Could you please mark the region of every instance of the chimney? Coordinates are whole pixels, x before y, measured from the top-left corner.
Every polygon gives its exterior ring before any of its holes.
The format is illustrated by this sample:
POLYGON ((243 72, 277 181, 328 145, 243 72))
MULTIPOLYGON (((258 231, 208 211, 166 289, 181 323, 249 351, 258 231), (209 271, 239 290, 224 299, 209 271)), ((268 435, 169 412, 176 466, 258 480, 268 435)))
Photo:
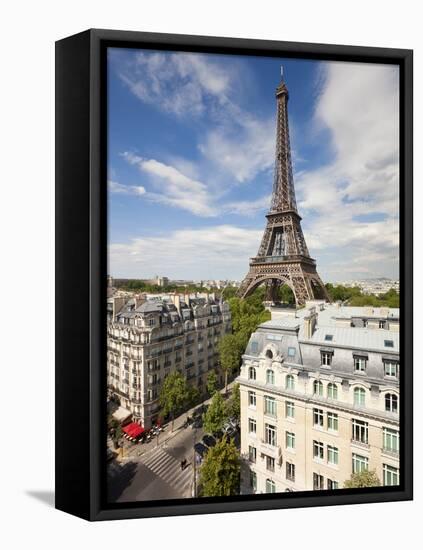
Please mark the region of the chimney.
POLYGON ((314 307, 310 309, 308 314, 304 317, 304 334, 305 338, 310 339, 313 335, 317 322, 317 315, 316 308, 314 307))
POLYGON ((173 302, 177 310, 179 315, 181 316, 181 312, 180 301, 181 303, 180 295, 178 294, 176 294, 172 297, 173 301, 173 302))

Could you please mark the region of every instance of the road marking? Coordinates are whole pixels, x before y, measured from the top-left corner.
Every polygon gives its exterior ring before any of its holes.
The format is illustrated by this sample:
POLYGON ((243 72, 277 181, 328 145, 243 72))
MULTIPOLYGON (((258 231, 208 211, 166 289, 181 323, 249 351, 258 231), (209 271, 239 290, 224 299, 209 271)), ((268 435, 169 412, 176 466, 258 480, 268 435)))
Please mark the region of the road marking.
POLYGON ((140 462, 146 467, 176 490, 183 496, 190 486, 192 478, 192 468, 188 464, 183 471, 180 467, 180 461, 165 451, 161 448, 158 448, 154 454, 153 453, 146 458, 141 457, 140 462))

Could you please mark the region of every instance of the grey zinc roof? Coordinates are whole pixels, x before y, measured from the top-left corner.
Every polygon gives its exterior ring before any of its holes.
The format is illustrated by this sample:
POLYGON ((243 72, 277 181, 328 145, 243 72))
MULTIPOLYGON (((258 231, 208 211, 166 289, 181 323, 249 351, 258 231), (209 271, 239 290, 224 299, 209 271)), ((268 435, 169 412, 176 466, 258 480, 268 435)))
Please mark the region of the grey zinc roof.
POLYGON ((289 329, 294 329, 299 327, 302 321, 302 320, 293 316, 287 316, 279 319, 271 320, 265 322, 260 325, 260 328, 263 328, 267 330, 276 329, 274 330, 289 329))
POLYGON ((161 302, 151 301, 147 301, 139 306, 136 310, 137 313, 142 313, 144 314, 156 312, 161 312, 163 309, 163 305, 161 302))
MULTIPOLYGON (((387 353, 399 353, 399 333, 386 330, 380 330, 364 328, 358 328, 327 326, 322 326, 318 325, 311 339, 304 340, 307 342, 316 343, 332 347, 341 346, 356 349, 381 351, 387 353), (385 341, 393 341, 393 347, 389 347, 385 346, 385 341), (327 341, 324 337, 328 334, 333 336, 332 341, 327 341)), ((300 334, 300 340, 304 335, 300 334)))

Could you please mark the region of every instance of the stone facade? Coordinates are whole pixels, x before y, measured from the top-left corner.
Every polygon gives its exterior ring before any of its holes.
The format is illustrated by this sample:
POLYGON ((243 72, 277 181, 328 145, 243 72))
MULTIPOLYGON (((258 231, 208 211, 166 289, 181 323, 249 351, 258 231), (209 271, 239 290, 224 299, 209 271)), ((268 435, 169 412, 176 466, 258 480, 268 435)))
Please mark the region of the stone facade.
POLYGON ((276 310, 272 311, 272 320, 262 324, 251 337, 245 353, 239 379, 241 394, 241 416, 242 494, 341 488, 352 472, 364 469, 374 470, 383 485, 399 484, 399 310, 340 307, 322 303, 309 303, 307 308, 289 313, 276 310))
POLYGON ((219 367, 218 344, 221 337, 225 334, 231 332, 231 318, 228 303, 216 301, 215 296, 197 297, 174 295, 165 300, 149 300, 139 305, 136 299, 129 299, 119 310, 109 299, 107 370, 109 396, 118 396, 122 406, 130 410, 135 420, 140 422, 144 427, 149 428, 156 422, 160 411, 159 396, 161 385, 166 375, 176 369, 185 375, 188 381, 199 389, 201 393, 205 392, 208 373, 215 369, 222 384, 223 377, 219 367))

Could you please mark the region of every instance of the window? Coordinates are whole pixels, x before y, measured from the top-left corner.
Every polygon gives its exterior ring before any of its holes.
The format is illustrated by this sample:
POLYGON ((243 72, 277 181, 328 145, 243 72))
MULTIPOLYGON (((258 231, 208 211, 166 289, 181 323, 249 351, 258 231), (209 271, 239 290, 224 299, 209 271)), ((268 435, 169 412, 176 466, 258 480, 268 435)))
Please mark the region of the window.
POLYGON ((254 419, 249 418, 248 421, 248 429, 250 434, 256 434, 256 420, 254 419))
POLYGON ((398 396, 394 394, 388 393, 385 396, 385 410, 389 412, 397 413, 398 411, 398 396))
POLYGON ((399 377, 398 376, 398 367, 399 367, 398 363, 390 361, 384 361, 384 372, 385 376, 395 378, 399 377))
POLYGON ((295 404, 292 402, 286 401, 285 406, 285 416, 288 418, 294 418, 295 414, 295 404))
POLYGON ((330 412, 328 412, 327 415, 327 429, 333 431, 338 431, 338 414, 330 412))
POLYGON ((394 343, 393 340, 384 340, 384 346, 389 348, 393 348, 394 347, 394 343))
POLYGON ((286 448, 291 449, 295 449, 295 434, 291 432, 286 432, 286 448))
POLYGON ((315 473, 313 473, 313 490, 323 490, 324 488, 324 479, 322 475, 315 473))
POLYGON ((313 422, 314 426, 322 427, 323 429, 324 425, 324 414, 322 409, 313 409, 313 422))
POLYGON ((352 456, 352 469, 353 473, 358 473, 369 470, 368 469, 368 458, 353 453, 352 456))
POLYGON ((275 493, 276 491, 276 486, 274 481, 269 479, 266 479, 266 493, 275 493))
POLYGON ((354 359, 354 371, 360 373, 364 373, 366 372, 367 360, 365 357, 361 356, 355 356, 354 359))
POLYGON ((249 406, 252 407, 256 407, 256 393, 252 391, 250 391, 248 392, 249 406))
POLYGON ((317 380, 316 379, 313 383, 313 392, 314 394, 319 396, 323 396, 323 385, 321 381, 317 380))
POLYGON ((379 327, 380 329, 384 329, 386 324, 386 321, 382 320, 379 320, 379 327))
POLYGON ((326 334, 325 337, 325 341, 332 341, 333 339, 333 335, 329 334, 326 334))
POLYGON ((148 321, 149 326, 154 326, 155 322, 155 319, 154 318, 150 318, 148 321))
POLYGON ((257 449, 253 446, 249 446, 249 460, 251 463, 255 463, 256 461, 257 453, 257 449))
POLYGON ((321 365, 324 366, 330 366, 332 362, 332 357, 333 353, 331 352, 325 351, 321 351, 321 365))
POLYGON ((288 347, 288 356, 291 357, 295 357, 296 353, 296 348, 294 347, 288 347))
POLYGON ((334 490, 339 488, 339 485, 338 481, 332 480, 331 479, 327 479, 327 489, 330 490, 334 490))
POLYGON ((265 410, 265 414, 268 415, 276 417, 277 413, 276 412, 276 399, 268 396, 264 396, 265 410))
POLYGON ((324 447, 323 443, 317 441, 313 441, 313 457, 319 459, 319 460, 323 460, 324 456, 324 447))
POLYGON ((252 380, 256 380, 256 369, 253 367, 249 367, 248 376, 249 379, 252 380))
POLYGON ((368 423, 360 420, 352 419, 352 440, 356 442, 365 443, 363 444, 368 444, 368 423))
POLYGON ((282 335, 268 334, 266 336, 267 340, 280 341, 282 341, 282 335))
POLYGON ((286 479, 287 479, 291 481, 295 481, 295 464, 288 462, 286 464, 286 479))
POLYGON ((292 375, 287 375, 285 381, 285 388, 289 390, 294 390, 295 386, 294 376, 292 375))
POLYGON ((383 466, 383 485, 386 486, 399 485, 399 469, 385 464, 383 466))
POLYGON ((250 484, 251 488, 255 491, 257 490, 257 477, 256 472, 252 471, 250 471, 250 484))
POLYGON ((265 426, 265 443, 273 446, 276 446, 277 442, 277 440, 276 427, 272 425, 266 423, 265 426))
POLYGON ((327 448, 327 459, 329 464, 332 464, 337 465, 339 461, 339 453, 338 448, 334 447, 335 446, 328 445, 327 448))
POLYGON ((266 383, 274 385, 274 371, 270 369, 269 368, 266 372, 266 383))
POLYGON ((387 428, 383 428, 383 450, 393 453, 399 453, 399 431, 387 428))
POLYGON ((329 383, 327 387, 327 397, 331 399, 338 399, 338 390, 337 385, 333 383, 329 383))
POLYGON ((251 344, 251 352, 255 354, 258 352, 258 342, 254 341, 252 341, 251 344))
POLYGON ((363 388, 357 387, 355 388, 354 389, 354 405, 363 406, 365 405, 365 391, 363 388))
POLYGON ((266 469, 269 471, 274 472, 275 468, 275 459, 272 457, 266 456, 266 469))
POLYGON ((270 359, 274 358, 273 357, 273 352, 271 350, 267 350, 265 354, 266 357, 270 359))

